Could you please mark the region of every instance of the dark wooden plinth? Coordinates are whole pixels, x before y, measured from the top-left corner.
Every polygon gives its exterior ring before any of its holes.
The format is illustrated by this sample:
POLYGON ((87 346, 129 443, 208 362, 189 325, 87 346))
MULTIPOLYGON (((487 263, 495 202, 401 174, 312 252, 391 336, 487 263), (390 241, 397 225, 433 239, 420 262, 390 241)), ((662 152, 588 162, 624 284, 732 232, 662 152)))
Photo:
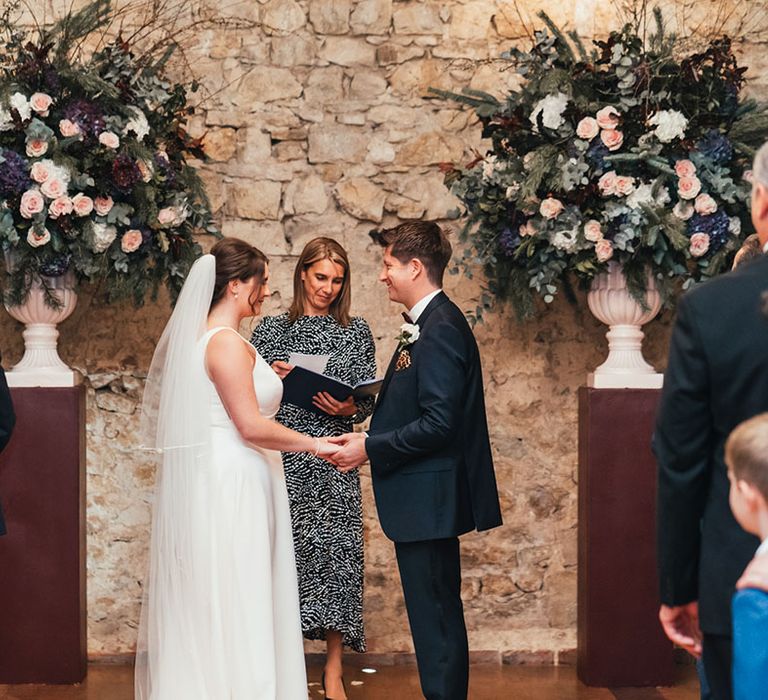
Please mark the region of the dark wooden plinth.
POLYGON ((658 620, 659 601, 656 568, 655 532, 656 467, 650 444, 660 391, 640 389, 597 389, 581 388, 579 392, 578 654, 577 675, 587 685, 610 687, 671 685, 674 678, 673 646, 664 635, 658 620))
POLYGON ((78 683, 85 677, 87 656, 86 634, 85 493, 85 389, 81 386, 70 388, 15 388, 12 393, 17 419, 16 428, 9 445, 0 457, 0 491, 8 532, 0 541, 0 683, 78 683))

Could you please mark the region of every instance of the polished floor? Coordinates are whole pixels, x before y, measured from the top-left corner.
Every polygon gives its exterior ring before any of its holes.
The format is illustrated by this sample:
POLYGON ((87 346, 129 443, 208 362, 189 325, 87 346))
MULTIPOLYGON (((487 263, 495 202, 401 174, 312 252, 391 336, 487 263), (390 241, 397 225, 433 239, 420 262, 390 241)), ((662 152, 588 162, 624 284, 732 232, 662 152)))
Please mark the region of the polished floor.
MULTIPOLYGON (((574 666, 550 667, 479 665, 472 667, 471 677, 470 700, 697 700, 698 686, 692 667, 679 667, 680 677, 676 685, 670 688, 622 689, 587 688, 576 679, 574 666)), ((86 682, 77 686, 44 686, 34 685, 0 686, 0 699, 9 700, 133 700, 132 683, 132 668, 125 666, 91 665, 86 682)), ((376 673, 366 673, 356 668, 349 668, 347 678, 349 700, 419 700, 420 696, 416 669, 411 666, 389 666, 376 669, 376 673)), ((309 673, 311 700, 323 700, 319 682, 320 669, 312 667, 309 673)))

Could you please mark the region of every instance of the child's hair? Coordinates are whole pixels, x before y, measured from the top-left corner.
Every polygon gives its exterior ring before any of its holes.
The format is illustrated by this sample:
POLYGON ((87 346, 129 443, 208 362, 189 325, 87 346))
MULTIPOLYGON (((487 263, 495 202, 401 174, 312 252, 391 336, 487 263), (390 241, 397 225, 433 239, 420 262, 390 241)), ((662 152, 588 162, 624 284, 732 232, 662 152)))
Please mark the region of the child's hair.
POLYGON ((735 478, 743 480, 755 487, 768 503, 768 413, 762 413, 738 425, 731 433, 725 445, 725 459, 735 478))

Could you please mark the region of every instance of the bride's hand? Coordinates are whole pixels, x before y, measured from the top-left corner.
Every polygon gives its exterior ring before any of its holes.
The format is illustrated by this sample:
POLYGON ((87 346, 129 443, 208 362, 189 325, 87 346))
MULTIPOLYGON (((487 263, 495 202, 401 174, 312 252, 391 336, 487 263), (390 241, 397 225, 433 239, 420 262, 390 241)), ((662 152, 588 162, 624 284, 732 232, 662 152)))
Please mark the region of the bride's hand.
POLYGON ((280 378, 281 380, 285 378, 290 372, 294 367, 294 366, 282 361, 276 361, 272 363, 271 367, 280 378))
POLYGON ((332 457, 340 450, 340 446, 329 442, 325 439, 319 439, 319 448, 316 456, 332 462, 332 457))

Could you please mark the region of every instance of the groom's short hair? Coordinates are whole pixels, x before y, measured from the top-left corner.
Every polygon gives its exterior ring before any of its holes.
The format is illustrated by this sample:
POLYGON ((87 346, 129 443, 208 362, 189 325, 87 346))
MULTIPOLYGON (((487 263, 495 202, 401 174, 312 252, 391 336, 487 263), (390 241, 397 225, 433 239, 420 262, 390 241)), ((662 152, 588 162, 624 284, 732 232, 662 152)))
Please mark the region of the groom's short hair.
POLYGON ((424 267, 428 278, 433 284, 441 286, 444 272, 452 253, 452 247, 443 229, 434 222, 410 221, 399 225, 393 228, 372 232, 372 237, 384 248, 391 246, 391 255, 403 263, 416 259, 420 260, 424 267))

